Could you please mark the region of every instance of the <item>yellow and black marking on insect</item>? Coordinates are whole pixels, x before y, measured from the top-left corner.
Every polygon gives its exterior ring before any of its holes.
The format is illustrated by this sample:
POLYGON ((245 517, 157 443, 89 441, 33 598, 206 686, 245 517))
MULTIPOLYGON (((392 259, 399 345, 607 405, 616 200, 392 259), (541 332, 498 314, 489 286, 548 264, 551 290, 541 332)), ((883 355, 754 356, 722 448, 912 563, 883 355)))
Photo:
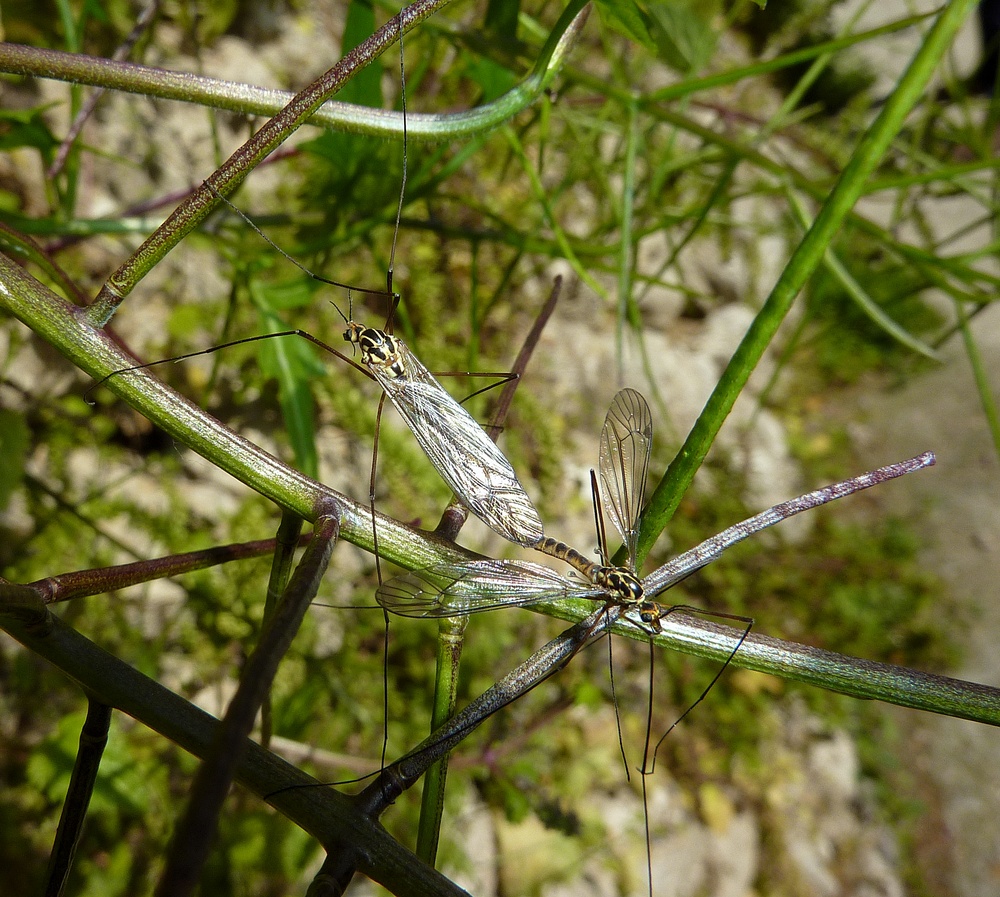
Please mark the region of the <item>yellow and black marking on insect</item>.
POLYGON ((405 376, 407 372, 404 364, 400 341, 393 335, 378 329, 366 327, 350 321, 344 335, 345 341, 357 345, 360 350, 362 363, 370 368, 376 366, 383 370, 388 378, 395 379, 405 376))

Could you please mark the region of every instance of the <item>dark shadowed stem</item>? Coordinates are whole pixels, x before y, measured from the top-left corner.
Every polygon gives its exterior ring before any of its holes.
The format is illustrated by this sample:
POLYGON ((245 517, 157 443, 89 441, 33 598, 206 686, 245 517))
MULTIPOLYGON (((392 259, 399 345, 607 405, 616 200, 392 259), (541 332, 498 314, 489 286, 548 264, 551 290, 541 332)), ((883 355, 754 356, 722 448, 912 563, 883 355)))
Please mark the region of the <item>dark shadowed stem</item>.
POLYGON ((338 525, 336 517, 324 517, 317 521, 312 538, 272 617, 263 630, 259 643, 249 657, 238 687, 218 730, 211 750, 199 769, 191 788, 191 796, 185 813, 178 825, 156 893, 162 897, 182 897, 193 892, 197 885, 201 869, 211 850, 222 806, 236 772, 237 766, 258 712, 269 690, 278 667, 317 592, 337 539, 338 525))
MULTIPOLYGON (((294 552, 300 540, 302 526, 304 522, 300 516, 283 509, 281 519, 275 541, 275 551, 272 557, 272 564, 269 576, 262 620, 262 629, 268 625, 286 587, 294 560, 294 552)), ((269 747, 272 730, 272 709, 270 691, 268 691, 261 708, 261 742, 264 747, 269 747)))
POLYGON ((504 424, 518 386, 520 377, 525 373, 537 347, 544 329, 555 310, 562 288, 562 276, 558 275, 554 278, 552 290, 549 297, 537 316, 511 369, 516 378, 507 383, 500 395, 493 415, 492 424, 496 429, 495 441, 504 424))
POLYGON ((422 776, 431 765, 446 754, 492 715, 526 693, 561 669, 581 648, 605 631, 622 613, 620 606, 595 611, 534 653, 530 658, 486 691, 404 757, 384 770, 378 779, 366 788, 359 796, 362 807, 379 814, 422 776))
POLYGON ((75 762, 49 862, 45 892, 46 897, 57 897, 63 892, 73 861, 107 741, 112 715, 112 707, 92 698, 88 701, 88 713, 81 732, 79 747, 75 762))
MULTIPOLYGON (((207 757, 221 722, 96 645, 49 612, 30 588, 0 582, 0 624, 10 635, 78 682, 85 690, 155 730, 195 756, 207 757)), ((236 780, 259 796, 267 795, 267 801, 295 824, 317 839, 329 851, 350 850, 360 871, 398 895, 461 895, 465 893, 402 847, 378 825, 356 808, 353 800, 330 788, 318 788, 316 780, 249 740, 237 765, 236 780)))

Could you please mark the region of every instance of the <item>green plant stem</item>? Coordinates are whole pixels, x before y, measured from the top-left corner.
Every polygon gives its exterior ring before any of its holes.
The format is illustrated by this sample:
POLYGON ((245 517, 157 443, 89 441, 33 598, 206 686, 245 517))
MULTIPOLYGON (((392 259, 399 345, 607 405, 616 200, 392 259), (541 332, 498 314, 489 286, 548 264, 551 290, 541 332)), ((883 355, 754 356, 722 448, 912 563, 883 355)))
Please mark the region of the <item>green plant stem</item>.
MULTIPOLYGON (((937 352, 917 337, 911 334, 889 316, 884 311, 850 273, 832 248, 828 248, 823 257, 824 266, 865 315, 869 317, 879 328, 906 347, 934 361, 941 361, 937 352)), ((793 213, 804 229, 808 230, 810 225, 809 214, 801 197, 791 187, 786 187, 785 194, 793 213)))
POLYGON ((935 68, 967 16, 975 6, 973 0, 956 0, 944 7, 877 118, 863 137, 802 241, 793 253, 772 291, 731 360, 688 437, 651 497, 640 525, 638 560, 640 564, 672 516, 737 399, 804 285, 822 261, 824 254, 853 206, 863 191, 865 182, 880 161, 911 110, 923 94, 935 68))
MULTIPOLYGON (((438 651, 431 725, 432 732, 443 726, 454 714, 456 705, 459 667, 467 618, 460 617, 440 620, 438 642, 438 651)), ((443 812, 448 759, 447 753, 428 769, 424 779, 417 841, 415 853, 431 866, 435 864, 443 812)))
MULTIPOLYGON (((739 666, 820 687, 857 698, 877 700, 902 706, 1000 726, 1000 689, 966 681, 858 658, 770 637, 750 632, 733 661, 739 666)), ((698 618, 671 614, 664 622, 665 633, 653 639, 657 645, 723 661, 729 656, 743 631, 716 625, 698 618)))
MULTIPOLYGON (((812 685, 861 699, 873 699, 902 706, 1000 726, 1000 689, 962 680, 871 661, 758 634, 752 630, 732 660, 732 665, 812 685)), ((657 646, 722 662, 728 658, 742 635, 742 631, 678 611, 667 615, 660 621, 664 630, 652 639, 657 646)), ((546 604, 546 614, 569 621, 577 621, 593 604, 578 600, 546 604)), ((651 639, 648 630, 624 618, 612 627, 613 633, 645 643, 651 639)))
POLYGON ((960 330, 975 381, 977 390, 986 420, 988 424, 996 454, 1000 459, 1000 414, 993 396, 990 380, 970 326, 967 314, 961 301, 955 301, 955 306, 960 330))
MULTIPOLYGON (((60 80, 160 98, 200 104, 215 109, 249 115, 275 116, 296 96, 290 92, 106 59, 0 42, 0 72, 60 80)), ((566 12, 553 30, 555 44, 540 55, 528 77, 498 99, 468 111, 444 114, 407 113, 407 138, 419 143, 472 138, 493 129, 530 106, 549 88, 586 20, 585 0, 574 0, 566 9, 572 14, 564 25, 566 12)), ((307 119, 307 124, 355 134, 402 139, 402 113, 328 100, 307 119)))

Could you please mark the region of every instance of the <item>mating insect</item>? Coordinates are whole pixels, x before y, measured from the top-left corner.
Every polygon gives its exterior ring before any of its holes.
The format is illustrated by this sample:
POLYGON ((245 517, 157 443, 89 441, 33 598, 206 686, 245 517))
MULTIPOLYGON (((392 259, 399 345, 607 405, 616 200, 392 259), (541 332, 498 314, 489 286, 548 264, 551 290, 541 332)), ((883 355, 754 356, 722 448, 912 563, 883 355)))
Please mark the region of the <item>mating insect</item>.
POLYGON ((463 505, 504 538, 525 546, 534 545, 543 539, 543 527, 537 511, 518 479, 510 463, 468 411, 449 394, 400 339, 381 330, 363 327, 349 320, 344 338, 359 346, 362 360, 410 428, 422 449, 463 505))
POLYGON ((614 397, 602 431, 599 465, 602 490, 594 482, 595 506, 603 564, 595 564, 573 548, 548 537, 533 545, 539 550, 570 563, 586 576, 588 581, 568 579, 550 568, 530 562, 489 560, 435 565, 391 579, 380 587, 375 598, 383 608, 398 615, 414 617, 443 617, 567 598, 586 598, 635 608, 642 623, 657 629, 664 610, 646 594, 656 595, 677 581, 673 580, 652 591, 635 574, 638 514, 642 506, 652 438, 652 420, 647 402, 636 390, 624 389, 614 397), (597 499, 598 492, 628 552, 628 567, 606 566, 608 555, 597 499))
MULTIPOLYGON (((615 397, 602 431, 599 469, 605 506, 626 547, 629 557, 627 569, 593 564, 576 551, 553 540, 544 540, 546 553, 565 559, 587 575, 590 582, 567 578, 548 567, 525 561, 487 560, 433 565, 389 580, 380 587, 375 598, 382 607, 395 614, 410 617, 449 617, 505 607, 518 607, 565 599, 592 599, 634 610, 644 628, 657 630, 666 611, 655 599, 687 576, 716 559, 727 548, 757 532, 801 512, 933 464, 936 457, 930 452, 816 490, 768 509, 729 528, 676 557, 639 581, 635 569, 638 510, 642 504, 651 437, 651 425, 648 406, 640 393, 626 389, 615 397)), ((602 560, 609 557, 602 546, 602 560)))

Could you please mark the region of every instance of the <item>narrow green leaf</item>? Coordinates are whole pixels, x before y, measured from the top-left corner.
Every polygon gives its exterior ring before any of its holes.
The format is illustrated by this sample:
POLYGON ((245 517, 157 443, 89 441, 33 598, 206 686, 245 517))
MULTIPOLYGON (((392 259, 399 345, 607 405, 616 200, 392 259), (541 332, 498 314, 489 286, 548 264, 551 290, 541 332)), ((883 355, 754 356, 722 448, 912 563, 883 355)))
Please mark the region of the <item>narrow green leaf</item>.
POLYGON ((38 150, 47 162, 59 143, 48 127, 43 114, 46 107, 37 107, 30 110, 17 111, 7 110, 0 111, 0 152, 23 147, 30 147, 38 150))
POLYGON ((657 54, 661 60, 685 75, 696 73, 706 66, 715 50, 717 39, 711 21, 714 4, 690 4, 682 2, 660 3, 651 4, 649 11, 649 29, 657 49, 657 54))
MULTIPOLYGON (((383 99, 381 88, 381 68, 376 64, 370 64, 357 73, 336 96, 339 101, 381 109, 383 99)), ((348 7, 347 15, 341 49, 344 56, 373 34, 375 30, 375 19, 373 7, 369 0, 352 0, 348 7)))
POLYGON ((503 42, 509 46, 514 44, 517 39, 517 28, 520 9, 520 0, 489 0, 484 22, 486 29, 490 31, 494 39, 503 42))
MULTIPOLYGON (((311 378, 325 375, 326 370, 317 358, 311 345, 295 336, 260 341, 258 356, 261 372, 267 378, 273 378, 278 381, 280 403, 287 433, 299 470, 315 479, 318 473, 318 455, 316 443, 315 410, 310 384, 311 378)), ((295 291, 282 286, 274 288, 256 281, 251 281, 250 288, 251 297, 259 313, 262 332, 271 333, 289 329, 289 324, 277 313, 284 303, 293 302, 283 307, 294 307, 300 298, 295 291)))
POLYGON ((482 102, 487 103, 492 102, 513 88, 517 80, 515 74, 505 67, 485 57, 477 56, 469 61, 467 68, 468 75, 480 88, 482 92, 482 102))
POLYGON ((657 49, 656 44, 650 33, 645 14, 634 0, 598 0, 597 4, 601 17, 605 24, 627 37, 643 45, 652 51, 657 49))

